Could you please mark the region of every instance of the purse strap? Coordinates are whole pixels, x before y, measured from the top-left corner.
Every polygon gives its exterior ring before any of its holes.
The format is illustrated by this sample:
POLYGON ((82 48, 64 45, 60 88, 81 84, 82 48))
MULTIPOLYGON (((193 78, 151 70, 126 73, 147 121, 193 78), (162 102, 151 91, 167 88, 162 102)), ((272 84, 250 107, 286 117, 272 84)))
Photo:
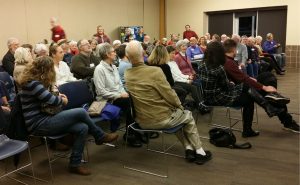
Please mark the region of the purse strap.
POLYGON ((250 149, 252 147, 251 143, 247 142, 246 143, 240 144, 234 144, 229 146, 229 148, 234 149, 250 149))

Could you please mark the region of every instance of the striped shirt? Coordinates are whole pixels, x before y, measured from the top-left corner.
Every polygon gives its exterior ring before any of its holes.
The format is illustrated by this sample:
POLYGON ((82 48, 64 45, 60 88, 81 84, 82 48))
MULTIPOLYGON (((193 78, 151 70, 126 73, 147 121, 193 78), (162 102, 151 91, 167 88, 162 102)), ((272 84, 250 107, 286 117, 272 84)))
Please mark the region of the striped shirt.
POLYGON ((23 113, 25 121, 28 131, 31 131, 38 127, 41 123, 42 124, 51 117, 51 116, 45 113, 41 112, 41 105, 42 103, 46 103, 52 105, 61 105, 62 101, 61 97, 58 97, 53 95, 38 81, 32 81, 30 82, 21 88, 23 89, 20 91, 20 95, 22 106, 23 113))

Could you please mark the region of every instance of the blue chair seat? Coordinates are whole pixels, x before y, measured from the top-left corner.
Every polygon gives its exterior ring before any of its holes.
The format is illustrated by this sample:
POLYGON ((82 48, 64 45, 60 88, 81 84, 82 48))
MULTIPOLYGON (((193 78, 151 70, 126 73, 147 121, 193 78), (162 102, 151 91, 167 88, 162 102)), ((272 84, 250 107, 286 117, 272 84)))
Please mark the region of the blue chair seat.
POLYGON ((138 123, 134 123, 130 125, 131 128, 137 131, 141 132, 145 131, 150 132, 163 132, 168 134, 172 134, 175 133, 184 127, 184 124, 181 124, 171 128, 161 129, 142 129, 139 125, 138 123))
POLYGON ((0 160, 2 160, 9 157, 14 156, 14 155, 22 152, 28 148, 28 143, 25 141, 13 140, 8 138, 4 135, 1 135, 0 142, 0 160))

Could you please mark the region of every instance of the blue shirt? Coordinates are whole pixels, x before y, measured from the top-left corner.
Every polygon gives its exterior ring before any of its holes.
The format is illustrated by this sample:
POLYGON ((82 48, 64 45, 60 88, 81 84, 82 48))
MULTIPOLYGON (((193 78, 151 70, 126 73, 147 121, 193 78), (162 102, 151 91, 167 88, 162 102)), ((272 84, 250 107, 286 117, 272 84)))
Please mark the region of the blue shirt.
POLYGON ((132 68, 132 64, 127 61, 120 60, 119 67, 120 68, 118 68, 121 81, 123 85, 125 85, 125 81, 124 76, 125 71, 129 68, 132 68))
POLYGON ((204 55, 202 54, 204 54, 200 47, 196 45, 197 46, 192 46, 188 47, 186 52, 187 56, 191 61, 194 60, 198 59, 202 59, 204 55))

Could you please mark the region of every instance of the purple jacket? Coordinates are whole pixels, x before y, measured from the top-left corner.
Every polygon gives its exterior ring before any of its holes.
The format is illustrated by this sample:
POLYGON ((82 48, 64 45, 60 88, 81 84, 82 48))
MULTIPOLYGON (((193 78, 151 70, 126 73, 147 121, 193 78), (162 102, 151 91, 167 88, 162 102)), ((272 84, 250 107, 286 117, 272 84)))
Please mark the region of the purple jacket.
POLYGON ((273 47, 277 45, 278 44, 274 41, 266 41, 263 43, 263 47, 262 47, 264 51, 270 54, 276 54, 277 52, 277 47, 273 47))

